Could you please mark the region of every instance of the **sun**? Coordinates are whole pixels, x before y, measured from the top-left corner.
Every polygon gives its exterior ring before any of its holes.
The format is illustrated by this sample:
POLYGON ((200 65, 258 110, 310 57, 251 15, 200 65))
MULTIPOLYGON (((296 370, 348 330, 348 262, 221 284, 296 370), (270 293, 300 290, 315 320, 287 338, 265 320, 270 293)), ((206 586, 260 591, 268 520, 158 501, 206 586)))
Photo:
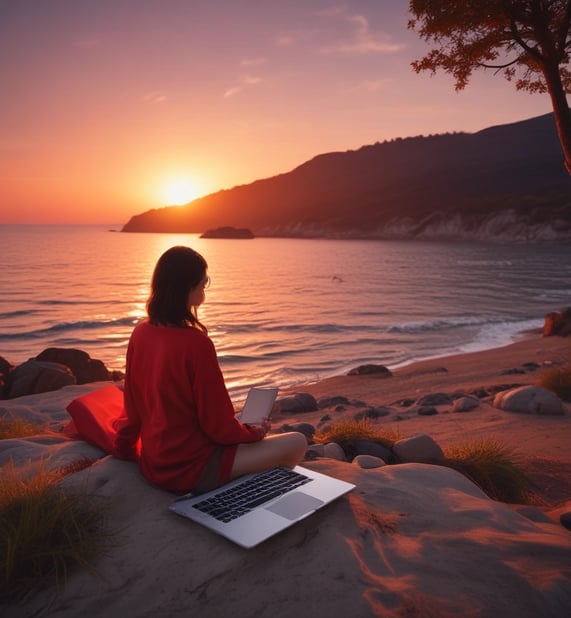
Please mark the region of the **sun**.
POLYGON ((163 201, 165 205, 183 205, 197 198, 200 194, 200 190, 196 182, 187 178, 181 178, 172 180, 166 182, 162 191, 163 197, 163 201))

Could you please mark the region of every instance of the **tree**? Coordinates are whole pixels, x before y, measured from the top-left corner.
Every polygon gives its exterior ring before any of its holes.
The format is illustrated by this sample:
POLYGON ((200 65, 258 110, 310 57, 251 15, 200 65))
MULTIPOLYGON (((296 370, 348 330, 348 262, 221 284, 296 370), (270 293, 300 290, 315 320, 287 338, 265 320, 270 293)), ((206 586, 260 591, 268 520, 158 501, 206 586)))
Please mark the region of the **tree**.
POLYGON ((491 68, 504 75, 509 81, 514 81, 517 89, 532 92, 546 92, 550 95, 559 139, 562 147, 566 169, 571 175, 571 115, 565 94, 571 91, 571 73, 568 67, 571 42, 571 0, 411 0, 408 7, 412 16, 407 26, 417 31, 422 39, 437 46, 420 59, 413 62, 412 67, 417 73, 427 70, 434 74, 440 68, 454 77, 456 90, 462 90, 467 84, 474 70, 481 68, 491 68))

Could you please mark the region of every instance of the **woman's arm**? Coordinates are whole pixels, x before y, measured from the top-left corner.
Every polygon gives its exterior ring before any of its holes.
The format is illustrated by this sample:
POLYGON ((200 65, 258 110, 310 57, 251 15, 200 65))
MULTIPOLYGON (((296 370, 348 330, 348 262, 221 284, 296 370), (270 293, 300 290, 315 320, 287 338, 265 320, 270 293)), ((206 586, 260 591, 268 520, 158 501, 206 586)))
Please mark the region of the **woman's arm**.
POLYGON ((215 442, 224 445, 259 441, 265 436, 267 430, 264 426, 242 424, 236 417, 234 408, 227 390, 212 341, 204 336, 203 343, 200 347, 199 354, 194 356, 191 369, 193 386, 193 392, 199 424, 206 435, 215 442))

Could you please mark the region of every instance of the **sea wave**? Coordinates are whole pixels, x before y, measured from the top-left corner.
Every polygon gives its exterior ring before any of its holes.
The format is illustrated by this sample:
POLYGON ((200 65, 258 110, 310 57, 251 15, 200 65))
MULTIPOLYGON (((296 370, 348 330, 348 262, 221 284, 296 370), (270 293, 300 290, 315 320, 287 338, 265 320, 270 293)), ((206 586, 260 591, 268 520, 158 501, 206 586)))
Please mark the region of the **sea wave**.
MULTIPOLYGON (((62 322, 53 325, 46 328, 29 331, 28 330, 14 333, 0 333, 0 342, 5 341, 21 339, 41 339, 57 333, 75 331, 107 330, 119 327, 132 327, 137 323, 138 319, 131 317, 123 317, 118 319, 106 320, 86 320, 62 322)), ((86 340, 83 336, 81 340, 86 340)))
POLYGON ((395 325, 388 328, 386 332, 394 334, 400 333, 411 334, 436 331, 450 330, 474 326, 480 326, 506 324, 518 324, 536 318, 516 318, 510 319, 503 316, 458 316, 460 317, 440 318, 431 320, 416 322, 411 322, 395 325))
POLYGON ((30 316, 37 312, 34 310, 15 310, 17 311, 12 311, 0 313, 0 320, 18 318, 30 316))

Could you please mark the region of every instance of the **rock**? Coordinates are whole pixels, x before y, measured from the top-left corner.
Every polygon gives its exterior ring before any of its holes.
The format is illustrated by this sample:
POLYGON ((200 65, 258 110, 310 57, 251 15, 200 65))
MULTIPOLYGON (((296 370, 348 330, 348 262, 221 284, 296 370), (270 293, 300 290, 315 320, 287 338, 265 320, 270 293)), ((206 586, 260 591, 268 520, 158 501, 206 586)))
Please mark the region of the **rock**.
POLYGON ((346 461, 345 453, 340 445, 334 442, 324 444, 324 451, 323 449, 324 456, 333 459, 340 461, 346 461))
POLYGON ((78 384, 84 384, 93 382, 106 381, 110 380, 110 374, 102 361, 93 359, 84 351, 72 348, 47 348, 34 359, 37 361, 45 361, 55 363, 59 363, 68 367, 76 378, 78 384))
POLYGON ((415 410, 418 415, 426 416, 437 415, 438 413, 437 409, 433 406, 430 406, 422 405, 414 408, 413 409, 414 412, 415 410))
POLYGON ((6 382, 9 374, 14 368, 9 361, 8 361, 3 357, 0 356, 0 400, 6 398, 7 389, 6 386, 6 382))
POLYGON ((415 399, 405 398, 394 402, 394 405, 396 405, 400 407, 408 407, 412 406, 415 402, 415 399))
POLYGON ((562 402, 555 394, 544 388, 537 386, 519 386, 521 387, 497 393, 493 401, 493 406, 500 409, 508 411, 544 415, 564 415, 564 408, 562 402))
POLYGON ((552 312, 546 315, 543 330, 543 336, 557 336, 566 337, 571 335, 571 307, 554 312, 552 312))
POLYGON ((565 512, 560 515, 560 522, 566 529, 571 530, 571 512, 565 512))
POLYGON ((517 368, 513 368, 509 369, 501 370, 500 375, 509 375, 526 374, 525 370, 517 368))
POLYGON ((305 393, 300 393, 293 396, 281 399, 277 402, 280 412, 285 413, 297 413, 317 411, 318 407, 317 402, 311 394, 305 393))
POLYGON ((4 357, 0 356, 0 375, 4 375, 9 373, 14 368, 12 364, 7 360, 4 357))
POLYGON ((482 388, 478 388, 471 392, 470 394, 479 399, 481 399, 487 397, 489 393, 486 389, 482 388))
POLYGON ((345 406, 351 405, 349 401, 346 397, 342 396, 334 396, 330 397, 321 398, 317 401, 319 409, 332 407, 340 405, 345 406))
POLYGON ((418 399, 416 403, 421 406, 429 406, 446 405, 451 404, 453 400, 451 396, 445 393, 430 393, 418 399))
POLYGON ((472 410, 476 408, 481 404, 478 398, 470 396, 465 396, 458 399, 454 401, 452 408, 452 412, 463 412, 472 410))
POLYGON ((391 411, 390 409, 384 407, 380 407, 376 408, 371 407, 359 412, 354 415, 354 419, 358 421, 365 419, 377 419, 389 415, 391 411))
POLYGON ((314 445, 309 445, 306 451, 306 454, 310 460, 316 457, 325 457, 325 444, 312 444, 314 445))
POLYGON ((294 424, 285 424, 281 426, 279 431, 282 433, 295 431, 304 434, 308 441, 312 440, 315 433, 315 427, 308 423, 296 423, 294 424))
POLYGON ((77 383, 76 378, 68 367, 62 364, 50 362, 43 362, 31 359, 16 367, 8 376, 5 391, 6 398, 13 398, 57 390, 65 386, 72 385, 77 383))
POLYGON ((383 365, 371 364, 364 364, 366 365, 361 365, 350 370, 347 375, 351 376, 358 375, 374 375, 380 377, 391 377, 392 375, 391 371, 383 365))
POLYGON ((352 460, 358 455, 370 455, 381 459, 388 463, 393 459, 391 450, 387 447, 374 441, 363 439, 356 439, 345 440, 340 444, 348 460, 352 460))
POLYGON ((429 436, 425 434, 419 434, 397 441, 393 446, 393 452, 399 463, 433 463, 442 459, 444 455, 442 450, 438 444, 429 436))
POLYGON ((214 229, 211 229, 201 234, 200 238, 211 239, 254 239, 254 234, 249 228, 236 228, 229 226, 225 226, 214 229))
POLYGON ((363 455, 358 455, 353 459, 353 463, 364 469, 372 469, 381 467, 387 465, 383 459, 370 455, 362 454, 363 455))

